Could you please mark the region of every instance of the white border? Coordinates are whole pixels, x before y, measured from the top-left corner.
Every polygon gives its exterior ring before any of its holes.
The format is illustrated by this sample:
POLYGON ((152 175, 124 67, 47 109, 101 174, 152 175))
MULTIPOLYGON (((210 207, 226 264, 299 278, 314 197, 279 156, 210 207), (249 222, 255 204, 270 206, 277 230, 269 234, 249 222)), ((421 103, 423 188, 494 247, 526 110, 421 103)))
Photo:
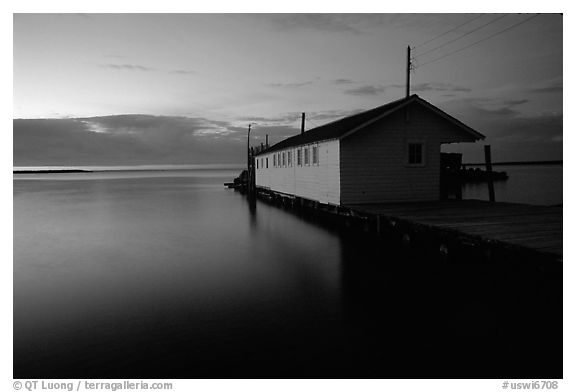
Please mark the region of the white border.
MULTIPOLYGON (((565 29, 564 40, 564 69, 571 69, 573 65, 574 28, 573 3, 566 1, 527 2, 486 0, 477 3, 449 1, 380 2, 359 0, 337 4, 322 1, 298 0, 287 2, 241 1, 195 2, 170 0, 133 2, 114 0, 101 0, 97 2, 80 2, 76 0, 28 1, 3 1, 0 25, 2 29, 3 79, 2 107, 9 113, 12 106, 12 85, 13 63, 7 59, 12 52, 12 12, 21 12, 222 12, 385 12, 389 13, 410 12, 451 12, 473 13, 478 12, 563 12, 565 29)), ((177 391, 281 391, 291 392, 295 390, 368 391, 501 391, 501 381, 497 380, 171 380, 177 391)), ((574 360, 574 334, 576 327, 574 320, 574 248, 571 244, 572 223, 576 222, 573 204, 575 187, 574 182, 570 179, 576 168, 568 147, 574 147, 574 121, 570 111, 564 110, 564 128, 569 131, 564 133, 564 198, 565 202, 564 213, 565 224, 564 237, 564 310, 564 377, 559 391, 576 390, 574 379, 576 364, 574 360)), ((2 257, 2 312, 5 317, 1 323, 3 344, 1 363, 3 390, 12 390, 12 184, 11 171, 12 165, 12 118, 4 115, 2 131, 2 190, 2 257)), ((567 72, 564 78, 565 91, 573 91, 573 75, 567 72)), ((570 107, 570 102, 563 106, 570 107)))

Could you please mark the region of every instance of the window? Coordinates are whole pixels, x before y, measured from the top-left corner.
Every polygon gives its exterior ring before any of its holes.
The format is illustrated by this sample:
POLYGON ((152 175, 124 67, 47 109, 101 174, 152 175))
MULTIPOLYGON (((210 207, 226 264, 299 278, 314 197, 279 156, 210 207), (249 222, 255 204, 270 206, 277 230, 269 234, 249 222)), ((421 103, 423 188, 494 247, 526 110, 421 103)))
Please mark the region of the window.
POLYGON ((308 148, 304 148, 304 163, 305 165, 309 165, 309 150, 308 148))
POLYGON ((408 165, 420 166, 424 165, 424 148, 423 143, 417 143, 410 142, 408 145, 408 165))
POLYGON ((284 152, 282 152, 282 166, 285 167, 286 165, 286 153, 284 152))
POLYGON ((297 149, 297 165, 300 166, 302 165, 302 151, 301 149, 297 149))
POLYGON ((256 159, 256 169, 259 169, 259 159, 256 159))
POLYGON ((317 146, 313 146, 312 149, 312 163, 316 165, 320 164, 319 163, 318 148, 317 146))
POLYGON ((287 153, 287 162, 288 166, 292 166, 292 153, 293 152, 289 151, 287 153))
POLYGON ((264 162, 266 162, 266 166, 264 167, 268 168, 268 157, 266 157, 266 161, 264 162))
POLYGON ((276 156, 277 155, 273 154, 273 167, 276 167, 276 156))

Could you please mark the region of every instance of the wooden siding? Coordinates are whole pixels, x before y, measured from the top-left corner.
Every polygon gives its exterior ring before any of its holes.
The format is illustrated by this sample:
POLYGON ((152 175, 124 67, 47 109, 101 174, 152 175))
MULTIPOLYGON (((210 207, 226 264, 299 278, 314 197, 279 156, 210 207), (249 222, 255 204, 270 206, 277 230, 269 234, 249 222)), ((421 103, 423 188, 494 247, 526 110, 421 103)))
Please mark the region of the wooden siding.
POLYGON ((408 118, 405 108, 341 140, 340 150, 341 154, 341 201, 342 205, 353 204, 405 201, 439 200, 440 196, 440 144, 445 143, 474 141, 473 137, 443 118, 418 104, 414 104, 409 107, 408 118), (408 166, 407 147, 409 142, 424 142, 425 165, 408 166))
POLYGON ((340 149, 338 140, 332 140, 276 151, 274 153, 257 155, 256 159, 263 161, 263 166, 259 163, 256 172, 256 186, 270 189, 279 192, 331 204, 340 204, 340 168, 339 161, 340 149), (283 167, 273 167, 273 155, 287 153, 290 150, 292 154, 292 165, 283 167), (304 147, 309 147, 309 165, 304 165, 304 152, 302 152, 302 166, 297 165, 297 150, 304 147), (312 146, 318 146, 319 162, 317 166, 312 163, 312 146), (264 165, 268 157, 268 168, 264 165))

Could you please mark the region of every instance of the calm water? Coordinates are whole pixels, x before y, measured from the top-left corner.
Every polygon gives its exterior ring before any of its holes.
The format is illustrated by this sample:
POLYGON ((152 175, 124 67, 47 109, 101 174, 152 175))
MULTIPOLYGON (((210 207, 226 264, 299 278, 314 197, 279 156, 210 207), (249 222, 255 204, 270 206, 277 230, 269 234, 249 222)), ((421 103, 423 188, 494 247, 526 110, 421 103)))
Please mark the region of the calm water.
MULTIPOLYGON (((504 171, 508 173, 509 177, 506 181, 499 181, 495 182, 495 195, 497 201, 531 204, 542 205, 556 205, 563 204, 563 199, 562 195, 563 187, 563 169, 562 165, 521 165, 499 166, 492 167, 496 171, 504 171)), ((463 189, 463 198, 468 199, 473 199, 488 200, 488 190, 486 184, 478 183, 480 184, 467 184, 463 189)))
POLYGON ((538 349, 524 345, 526 336, 541 336, 529 328, 518 334, 517 314, 537 311, 541 292, 531 283, 543 283, 526 272, 501 270, 496 275, 490 265, 439 265, 381 239, 344 229, 338 229, 260 202, 252 209, 243 196, 222 186, 238 172, 223 169, 163 172, 14 175, 14 378, 69 377, 197 378, 244 377, 264 378, 285 377, 365 377, 372 378, 451 377, 561 376, 556 335, 549 333, 538 349), (509 291, 509 276, 522 277, 522 286, 509 291), (506 354, 493 358, 495 350, 506 354))

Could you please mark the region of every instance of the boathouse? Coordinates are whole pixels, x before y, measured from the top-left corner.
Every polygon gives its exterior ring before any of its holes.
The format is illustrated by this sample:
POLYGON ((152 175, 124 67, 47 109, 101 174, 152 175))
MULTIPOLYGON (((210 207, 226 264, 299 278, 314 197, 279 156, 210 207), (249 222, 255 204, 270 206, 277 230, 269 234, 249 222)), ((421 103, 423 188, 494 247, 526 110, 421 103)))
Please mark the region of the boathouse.
POLYGON ((483 135, 416 95, 410 96, 318 127, 286 139, 260 152, 255 155, 255 183, 257 188, 334 205, 343 205, 406 201, 431 201, 440 199, 441 145, 449 143, 474 142, 484 139, 483 135))

